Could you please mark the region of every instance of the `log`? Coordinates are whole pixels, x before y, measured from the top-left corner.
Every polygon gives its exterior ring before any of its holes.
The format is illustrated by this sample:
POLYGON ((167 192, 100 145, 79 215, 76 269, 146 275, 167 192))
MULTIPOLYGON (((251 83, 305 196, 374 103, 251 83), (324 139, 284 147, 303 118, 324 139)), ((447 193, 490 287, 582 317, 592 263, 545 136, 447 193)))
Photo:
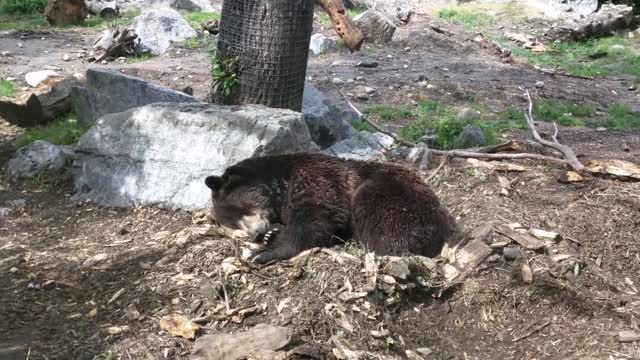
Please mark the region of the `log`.
POLYGON ((50 91, 39 94, 32 94, 24 104, 21 104, 9 101, 0 101, 0 116, 13 125, 26 128, 43 125, 69 112, 72 108, 72 104, 70 96, 71 90, 74 86, 81 86, 82 82, 73 77, 68 77, 52 86, 50 91))
POLYGON ((106 19, 112 19, 118 17, 119 13, 119 7, 116 1, 90 0, 85 0, 86 2, 89 13, 93 15, 99 16, 106 19))
POLYGON ((361 31, 366 40, 373 43, 386 43, 391 41, 396 29, 396 27, 390 19, 384 14, 378 11, 371 9, 369 9, 355 18, 354 20, 356 25, 361 31))
POLYGON ((355 51, 359 50, 364 39, 363 35, 359 28, 357 27, 349 16, 343 3, 342 0, 316 0, 316 1, 330 17, 337 33, 342 39, 344 43, 350 50, 355 51))

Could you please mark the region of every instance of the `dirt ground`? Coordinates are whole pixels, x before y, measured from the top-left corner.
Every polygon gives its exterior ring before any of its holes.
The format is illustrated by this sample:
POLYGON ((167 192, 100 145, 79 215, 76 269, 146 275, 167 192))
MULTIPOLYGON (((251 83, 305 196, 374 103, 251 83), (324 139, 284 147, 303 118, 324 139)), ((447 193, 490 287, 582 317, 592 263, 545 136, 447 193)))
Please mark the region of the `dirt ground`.
MULTIPOLYGON (((348 301, 339 299, 347 278, 357 289, 364 281, 361 262, 339 260, 327 253, 316 253, 298 261, 280 263, 260 269, 241 269, 223 282, 231 308, 253 309, 243 318, 234 316, 205 324, 204 334, 229 333, 261 323, 291 326, 296 332, 292 347, 306 343, 330 359, 332 335, 345 339, 353 350, 365 350, 405 359, 407 350, 422 349, 425 359, 640 359, 639 344, 618 342, 618 331, 636 329, 640 300, 635 289, 640 282, 640 183, 601 179, 577 185, 559 183, 562 167, 538 162, 523 162, 525 172, 495 172, 477 169, 463 160, 452 160, 433 180, 433 187, 465 230, 487 223, 516 224, 559 232, 564 239, 549 251, 527 251, 517 261, 504 260, 501 247, 466 281, 437 298, 437 289, 416 289, 402 294, 396 303, 385 303, 385 294, 348 301), (524 262, 533 268, 533 282, 525 284, 520 274, 524 262), (512 184, 505 193, 499 178, 512 184), (388 330, 387 336, 375 336, 370 332, 388 330)), ((237 254, 232 240, 212 234, 201 214, 145 208, 127 209, 104 208, 71 200, 72 184, 67 177, 17 182, 0 176, 0 208, 10 206, 16 209, 0 220, 0 359, 187 359, 194 342, 162 332, 158 324, 162 315, 180 313, 192 318, 207 314, 225 314, 219 271, 223 260, 237 254), (107 259, 92 266, 82 266, 86 259, 98 254, 107 254, 107 259)), ((540 97, 594 104, 602 108, 614 102, 623 102, 640 112, 639 92, 628 91, 620 79, 585 80, 559 75, 546 75, 526 65, 502 63, 494 48, 457 28, 425 16, 416 16, 409 25, 399 30, 398 41, 352 54, 343 48, 309 59, 308 75, 319 88, 337 97, 331 78, 364 79, 345 84, 344 93, 356 93, 361 85, 377 89, 369 102, 353 100, 360 107, 367 103, 406 104, 410 99, 437 98, 458 106, 473 100, 495 113, 512 104, 523 107, 525 88, 540 97), (367 70, 354 65, 362 60, 378 60, 379 67, 367 70), (457 33, 451 37, 430 30, 431 22, 457 33), (416 83, 421 76, 435 88, 419 88, 416 83), (546 83, 543 89, 533 87, 539 79, 546 83)), ((76 57, 74 51, 90 47, 94 32, 54 30, 0 35, 0 49, 16 49, 13 56, 2 58, 1 77, 15 77, 20 88, 24 72, 55 65, 64 74, 83 73, 89 65, 76 57), (70 62, 62 62, 63 53, 72 54, 70 62)), ((210 83, 208 61, 203 51, 177 46, 164 56, 133 64, 108 64, 155 83, 178 89, 192 85, 196 97, 205 98, 210 83)), ((640 161, 640 135, 639 131, 601 132, 591 129, 561 128, 561 141, 575 149, 582 159, 613 158, 640 161)), ((0 122, 0 152, 11 153, 18 129, 0 122)), ((356 246, 346 245, 346 251, 360 259, 363 255, 356 246)), ((510 136, 523 139, 527 134, 514 132, 510 136)))

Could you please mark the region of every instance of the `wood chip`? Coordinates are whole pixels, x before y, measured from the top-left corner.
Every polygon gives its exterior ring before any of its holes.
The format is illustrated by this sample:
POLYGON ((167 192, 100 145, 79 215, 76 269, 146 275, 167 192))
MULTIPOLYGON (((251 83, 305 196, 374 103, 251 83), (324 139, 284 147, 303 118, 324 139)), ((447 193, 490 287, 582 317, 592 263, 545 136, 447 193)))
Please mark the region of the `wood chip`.
POLYGON ((640 180, 640 165, 627 161, 615 159, 609 159, 607 160, 592 160, 587 163, 586 170, 594 174, 613 176, 625 180, 633 180, 637 181, 640 180))
POLYGON ((533 273, 531 267, 527 264, 526 263, 522 265, 521 270, 522 278, 524 283, 529 284, 533 283, 533 273))
POLYGON ((520 233, 507 227, 508 226, 499 225, 495 228, 499 233, 514 241, 520 245, 528 249, 533 250, 538 250, 542 249, 545 245, 545 243, 529 235, 520 233))
POLYGON ((561 240, 562 238, 560 234, 555 232, 543 230, 542 229, 530 228, 528 233, 535 237, 542 240, 549 240, 557 242, 561 240))
POLYGON ((119 290, 108 300, 107 305, 108 305, 116 301, 120 296, 126 292, 126 289, 124 288, 122 288, 119 290))
POLYGON ((618 341, 621 342, 633 342, 640 341, 640 331, 632 330, 623 330, 618 333, 618 341))
POLYGON ((172 315, 167 315, 162 318, 159 323, 160 328, 175 336, 183 337, 183 338, 191 340, 195 338, 200 328, 198 325, 190 321, 185 317, 181 315, 177 314, 170 314, 172 315))
POLYGON ((190 360, 232 360, 248 357, 252 352, 261 351, 276 351, 286 346, 292 339, 293 332, 290 328, 259 324, 249 330, 232 334, 219 334, 203 336, 196 341, 191 355, 190 360))

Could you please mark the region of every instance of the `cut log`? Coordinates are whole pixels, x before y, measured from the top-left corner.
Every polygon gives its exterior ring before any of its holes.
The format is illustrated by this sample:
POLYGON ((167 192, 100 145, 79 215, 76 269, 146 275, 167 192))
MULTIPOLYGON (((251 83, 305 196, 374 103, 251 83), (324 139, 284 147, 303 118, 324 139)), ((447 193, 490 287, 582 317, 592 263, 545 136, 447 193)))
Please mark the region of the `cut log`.
POLYGON ((318 3, 330 17, 337 33, 342 39, 347 47, 352 50, 359 50, 364 39, 362 32, 354 23, 348 14, 342 0, 316 0, 316 3, 318 3))
POLYGON ((118 17, 119 13, 119 7, 116 1, 90 0, 86 0, 87 7, 90 14, 102 17, 100 18, 110 19, 118 17))
POLYGON ((538 250, 542 249, 545 245, 545 243, 529 235, 520 233, 506 226, 500 225, 496 227, 497 232, 501 234, 514 241, 525 248, 532 250, 538 250))
POLYGON ((88 14, 88 9, 84 0, 49 0, 44 13, 49 24, 53 26, 68 24, 78 24, 83 23, 88 14))
POLYGON ((281 349, 291 341, 293 333, 291 329, 284 327, 279 327, 263 324, 259 324, 248 330, 231 334, 224 334, 208 335, 201 338, 195 342, 193 351, 190 357, 191 360, 210 360, 217 359, 221 360, 232 359, 245 358, 251 353, 255 351, 275 351, 281 349))
POLYGON ((9 101, 0 101, 0 116, 12 124, 23 128, 27 128, 45 124, 70 111, 72 106, 70 95, 72 87, 81 86, 82 82, 73 77, 68 77, 52 86, 50 91, 39 94, 32 94, 24 104, 21 104, 9 101))
POLYGON ((372 9, 370 9, 354 18, 356 26, 360 29, 366 41, 374 43, 386 43, 391 41, 396 28, 392 21, 387 16, 380 12, 372 9))

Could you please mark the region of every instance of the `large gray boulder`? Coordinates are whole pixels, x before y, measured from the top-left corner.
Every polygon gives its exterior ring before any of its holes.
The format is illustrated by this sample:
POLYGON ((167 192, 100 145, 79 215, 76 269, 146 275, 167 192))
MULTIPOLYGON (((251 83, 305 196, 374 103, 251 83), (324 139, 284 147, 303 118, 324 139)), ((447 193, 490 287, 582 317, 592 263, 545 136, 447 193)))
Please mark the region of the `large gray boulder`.
POLYGON ((190 11, 199 11, 214 12, 214 9, 211 4, 211 0, 171 0, 170 6, 175 9, 190 11))
POLYGON ((486 145, 486 141, 482 129, 478 125, 470 124, 465 126, 460 134, 456 138, 454 141, 454 146, 461 149, 465 148, 478 147, 486 145))
POLYGON ((354 23, 361 31, 366 41, 373 43, 386 43, 391 41, 395 32, 396 28, 394 24, 384 13, 371 9, 353 18, 354 23))
POLYGON ((305 83, 303 99, 303 109, 304 119, 314 142, 323 149, 329 147, 337 142, 357 135, 358 133, 351 125, 351 120, 358 117, 356 114, 350 111, 344 111, 334 105, 332 101, 315 87, 313 84, 307 81, 305 83))
POLYGON ((208 175, 221 175, 225 168, 245 158, 264 155, 319 150, 312 141, 301 114, 290 110, 269 108, 261 105, 227 106, 199 103, 157 103, 101 117, 92 128, 80 138, 76 147, 77 158, 73 166, 75 189, 74 199, 91 199, 100 205, 120 207, 132 206, 138 204, 173 209, 184 209, 189 210, 205 208, 211 196, 203 181, 208 175))
POLYGON ((324 150, 323 153, 345 159, 362 160, 382 160, 386 159, 386 153, 394 143, 394 139, 386 134, 380 133, 373 133, 362 131, 356 136, 339 142, 329 148, 324 150))
POLYGON ((134 19, 133 26, 135 32, 138 36, 137 50, 141 52, 148 52, 154 55, 161 55, 174 43, 178 43, 197 36, 197 33, 181 15, 177 11, 167 7, 155 7, 147 10, 134 19))
POLYGON ((124 74, 115 69, 91 68, 86 71, 86 87, 76 87, 72 89, 71 94, 73 104, 80 123, 89 126, 93 124, 96 120, 104 115, 123 111, 140 106, 158 102, 197 102, 197 99, 184 93, 148 83, 140 78, 124 74))
POLYGON ((574 17, 551 27, 545 34, 546 38, 551 41, 559 40, 564 41, 578 41, 611 35, 621 30, 630 28, 634 22, 633 7, 622 4, 616 5, 606 3, 602 5, 598 11, 588 16, 580 16, 574 17))
POLYGON ((43 140, 35 140, 32 144, 18 149, 13 158, 9 160, 7 169, 10 175, 14 177, 33 177, 47 171, 53 172, 61 170, 65 165, 66 161, 70 156, 66 150, 59 146, 55 145, 43 140))

